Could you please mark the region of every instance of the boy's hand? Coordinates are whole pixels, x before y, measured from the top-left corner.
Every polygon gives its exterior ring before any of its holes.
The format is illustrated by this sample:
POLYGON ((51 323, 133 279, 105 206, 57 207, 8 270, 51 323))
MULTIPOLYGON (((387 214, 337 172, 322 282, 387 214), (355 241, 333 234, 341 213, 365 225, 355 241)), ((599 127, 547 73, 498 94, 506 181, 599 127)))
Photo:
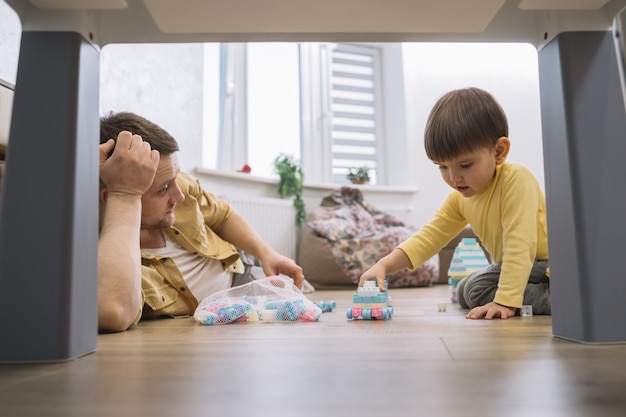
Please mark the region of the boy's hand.
POLYGON ((362 287, 366 281, 376 279, 380 291, 384 292, 386 291, 385 284, 386 276, 411 266, 411 262, 405 252, 398 248, 395 248, 392 252, 382 258, 373 266, 362 274, 357 287, 362 287))
POLYGON ((362 287, 366 281, 376 279, 379 288, 382 292, 386 291, 385 284, 384 284, 386 277, 386 270, 379 262, 362 274, 359 280, 358 287, 362 287))
POLYGON ((476 307, 469 311, 466 315, 466 319, 477 319, 484 318, 488 320, 495 318, 507 319, 507 318, 515 316, 516 308, 501 305, 494 302, 491 302, 487 304, 482 306, 476 307))

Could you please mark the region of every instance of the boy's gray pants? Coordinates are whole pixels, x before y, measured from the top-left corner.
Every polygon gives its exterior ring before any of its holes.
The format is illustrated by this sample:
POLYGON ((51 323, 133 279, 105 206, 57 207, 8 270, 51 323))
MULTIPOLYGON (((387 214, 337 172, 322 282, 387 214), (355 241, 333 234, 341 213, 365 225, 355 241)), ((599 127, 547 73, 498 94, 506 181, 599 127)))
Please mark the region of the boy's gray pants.
MULTIPOLYGON (((462 308, 469 309, 484 305, 494 300, 498 284, 501 271, 501 264, 493 264, 487 268, 476 272, 463 279, 457 286, 457 293, 459 304, 462 308)), ((523 305, 532 305, 534 315, 551 315, 550 290, 549 279, 546 275, 546 270, 548 267, 548 261, 536 261, 533 266, 524 294, 523 305)))

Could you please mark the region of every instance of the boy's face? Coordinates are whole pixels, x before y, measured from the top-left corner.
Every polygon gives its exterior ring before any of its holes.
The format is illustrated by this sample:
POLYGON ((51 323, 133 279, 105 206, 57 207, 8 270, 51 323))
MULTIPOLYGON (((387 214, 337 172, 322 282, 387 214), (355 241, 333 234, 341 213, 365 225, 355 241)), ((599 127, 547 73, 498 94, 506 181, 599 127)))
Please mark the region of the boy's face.
POLYGON ((173 225, 175 220, 174 209, 177 203, 184 201, 185 197, 175 181, 180 170, 178 160, 178 154, 174 153, 167 156, 161 156, 154 180, 150 188, 142 197, 141 227, 144 229, 154 229, 165 228, 173 225))
POLYGON ((493 148, 482 148, 459 156, 449 161, 432 161, 438 166, 442 177, 448 185, 458 191, 465 197, 471 197, 479 193, 485 189, 490 185, 494 178, 496 165, 503 163, 508 152, 508 138, 502 138, 499 139, 493 148))

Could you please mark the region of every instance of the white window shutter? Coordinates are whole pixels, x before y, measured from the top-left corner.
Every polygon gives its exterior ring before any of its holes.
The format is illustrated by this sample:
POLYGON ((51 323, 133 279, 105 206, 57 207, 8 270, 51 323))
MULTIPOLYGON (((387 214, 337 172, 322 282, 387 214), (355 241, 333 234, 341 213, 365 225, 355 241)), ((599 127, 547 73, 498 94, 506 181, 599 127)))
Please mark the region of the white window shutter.
POLYGON ((349 168, 368 167, 372 185, 381 180, 377 172, 382 160, 381 144, 382 120, 380 109, 380 54, 378 48, 344 44, 331 44, 329 50, 328 74, 329 94, 328 102, 330 119, 330 135, 332 162, 332 178, 334 183, 345 183, 349 168))

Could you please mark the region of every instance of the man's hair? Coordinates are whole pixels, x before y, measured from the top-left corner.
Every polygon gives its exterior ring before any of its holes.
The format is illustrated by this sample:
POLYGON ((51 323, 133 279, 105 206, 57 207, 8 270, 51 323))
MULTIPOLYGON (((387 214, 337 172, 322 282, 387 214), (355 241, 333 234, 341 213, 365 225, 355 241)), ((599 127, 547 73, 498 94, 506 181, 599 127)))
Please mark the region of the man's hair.
POLYGON ((502 108, 492 95, 481 89, 472 87, 451 91, 442 96, 436 103, 431 111, 425 128, 424 143, 427 156, 431 161, 449 161, 463 154, 485 147, 491 147, 496 143, 497 139, 503 136, 508 137, 508 125, 506 116, 502 108))
POLYGON ((165 130, 156 124, 136 114, 129 112, 120 112, 111 114, 100 118, 100 144, 104 143, 111 139, 117 140, 118 134, 122 131, 127 131, 141 136, 143 140, 149 143, 152 149, 156 150, 162 155, 169 155, 180 150, 177 141, 165 130))

